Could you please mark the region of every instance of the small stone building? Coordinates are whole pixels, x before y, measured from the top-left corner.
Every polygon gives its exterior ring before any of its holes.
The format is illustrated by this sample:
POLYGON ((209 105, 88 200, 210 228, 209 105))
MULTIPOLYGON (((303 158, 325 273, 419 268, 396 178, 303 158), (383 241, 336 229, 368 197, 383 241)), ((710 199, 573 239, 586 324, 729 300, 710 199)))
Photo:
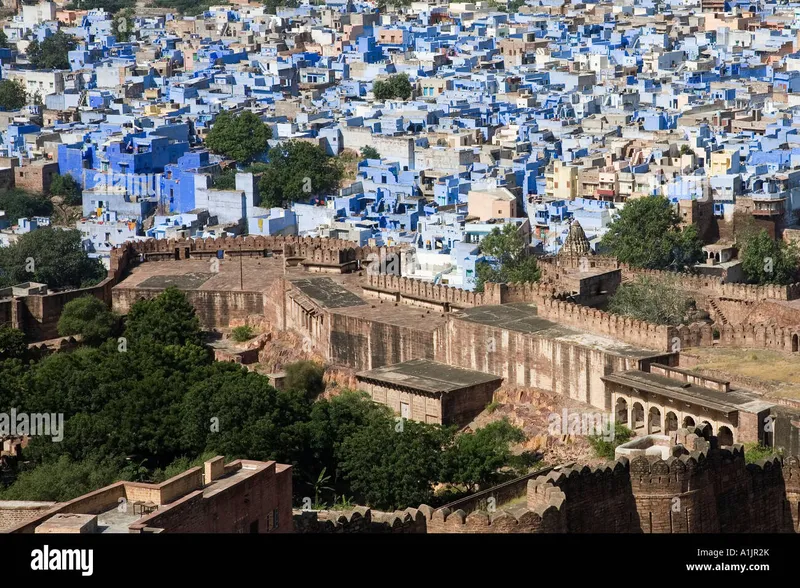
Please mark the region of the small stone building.
POLYGON ((422 422, 449 425, 454 424, 462 426, 468 423, 492 401, 494 391, 501 386, 502 378, 491 374, 456 367, 424 359, 416 359, 355 374, 360 388, 369 393, 374 401, 389 406, 401 417, 422 422))

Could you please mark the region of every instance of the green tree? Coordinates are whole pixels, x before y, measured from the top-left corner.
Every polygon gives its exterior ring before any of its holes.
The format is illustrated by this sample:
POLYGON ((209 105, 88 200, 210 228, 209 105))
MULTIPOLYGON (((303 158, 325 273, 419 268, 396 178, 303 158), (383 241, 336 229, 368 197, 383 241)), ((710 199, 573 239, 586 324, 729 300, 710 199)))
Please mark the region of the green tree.
POLYGON ((681 219, 668 199, 663 197, 644 197, 628 201, 612 222, 607 233, 602 237, 601 246, 622 262, 638 268, 681 271, 700 261, 702 256, 702 243, 694 226, 680 228, 681 219))
POLYGON ((364 159, 380 159, 381 157, 379 152, 374 147, 370 146, 363 146, 360 151, 361 157, 364 159))
POLYGON ((36 40, 33 40, 28 47, 27 51, 28 59, 33 66, 38 69, 70 69, 68 53, 77 46, 75 39, 70 35, 66 34, 60 30, 48 37, 40 43, 36 40))
POLYGON ((218 114, 211 129, 206 138, 206 145, 210 151, 235 160, 243 164, 251 161, 266 151, 268 147, 268 140, 272 138, 271 129, 256 115, 248 110, 237 115, 224 111, 218 114))
POLYGON ((342 445, 347 438, 373 421, 388 423, 392 422, 393 416, 387 406, 374 403, 365 392, 346 390, 330 399, 320 398, 313 403, 307 429, 308 440, 305 452, 301 460, 301 482, 309 485, 313 484, 313 479, 305 473, 312 472, 321 465, 334 477, 333 486, 342 493, 351 491, 349 486, 343 478, 339 466, 342 445))
POLYGON ((88 257, 82 247, 80 233, 76 230, 63 230, 51 228, 42 228, 22 235, 15 244, 5 248, 0 248, 0 267, 4 269, 0 277, 0 286, 9 286, 29 281, 47 284, 52 289, 73 288, 86 287, 98 283, 107 276, 107 272, 100 261, 88 257))
POLYGON ((197 16, 202 14, 212 6, 230 5, 228 1, 204 0, 155 0, 155 6, 159 8, 168 8, 188 16, 197 16))
POLYGON ((99 461, 92 459, 75 462, 66 455, 62 455, 56 460, 22 472, 14 483, 4 490, 0 491, 0 500, 67 501, 86 493, 91 492, 125 478, 123 472, 123 467, 119 460, 109 460, 99 461))
POLYGON ((50 194, 56 196, 62 196, 64 204, 71 206, 81 205, 82 201, 82 191, 79 183, 69 174, 64 175, 56 174, 52 179, 50 187, 50 194))
POLYGON ((202 345, 200 324, 195 311, 182 292, 174 287, 170 287, 152 300, 138 300, 131 308, 127 316, 124 336, 131 345, 185 345, 190 344, 198 346, 202 345))
POLYGON ((252 327, 246 325, 242 325, 232 329, 231 334, 234 341, 241 343, 253 338, 254 334, 252 327))
POLYGON ((0 48, 9 48, 9 44, 7 36, 4 31, 0 30, 0 48))
POLYGON ((650 276, 637 276, 635 280, 620 285, 614 295, 610 298, 608 310, 613 313, 656 324, 678 326, 687 322, 687 316, 694 307, 694 302, 675 281, 667 278, 657 278, 650 276))
POLYGON ((23 359, 27 352, 27 345, 25 341, 25 336, 23 332, 8 326, 0 326, 0 361, 8 359, 23 359))
POLYGON ((625 426, 618 422, 615 422, 615 428, 613 438, 609 439, 602 435, 594 435, 589 437, 588 441, 597 456, 604 459, 611 460, 615 460, 615 448, 628 441, 633 435, 632 431, 625 426))
POLYGON ((763 446, 755 442, 754 442, 744 444, 745 456, 745 462, 748 464, 755 464, 762 460, 766 460, 782 456, 782 449, 777 450, 771 447, 763 446))
POLYGON ((477 429, 474 433, 456 435, 454 443, 444 454, 445 479, 452 483, 465 486, 471 493, 478 487, 483 488, 497 484, 501 478, 500 469, 515 460, 509 445, 524 441, 526 437, 522 430, 513 426, 506 418, 477 429))
POLYGON ((377 419, 345 438, 340 450, 341 458, 339 466, 357 501, 384 510, 395 510, 431 502, 433 497, 433 484, 439 481, 443 468, 443 449, 452 442, 453 430, 409 420, 395 422, 391 419, 377 419))
POLYGON ((263 0, 263 4, 265 7, 265 12, 269 14, 277 14, 277 8, 297 8, 299 4, 298 0, 263 0))
POLYGON ((105 303, 93 296, 87 295, 68 302, 64 307, 58 323, 58 332, 60 336, 81 335, 83 342, 89 345, 99 345, 114 335, 119 323, 118 317, 106 307, 105 303))
POLYGON ((500 283, 535 282, 540 279, 540 272, 535 257, 527 253, 525 242, 516 225, 511 223, 506 223, 502 228, 496 227, 480 242, 480 253, 494 261, 482 261, 477 264, 476 271, 477 277, 476 291, 483 291, 484 284, 488 282, 500 283))
POLYGON ((213 185, 214 189, 223 190, 234 190, 236 186, 236 180, 235 182, 236 173, 236 169, 228 169, 213 178, 213 185))
POLYGON ((323 378, 325 369, 322 365, 310 360, 305 360, 288 364, 284 369, 285 373, 284 386, 287 389, 302 393, 311 399, 315 398, 324 391, 325 385, 323 378))
POLYGON ((27 97, 24 86, 18 80, 7 80, 0 81, 0 109, 10 111, 19 110, 27 104, 27 97))
POLYGON ((192 386, 184 398, 181 412, 184 434, 184 443, 196 451, 213 451, 231 457, 244 457, 261 460, 277 460, 283 463, 295 463, 304 445, 305 424, 311 407, 301 394, 287 390, 278 391, 271 387, 267 378, 234 364, 215 363, 209 375, 192 386))
POLYGON ((308 200, 313 197, 333 192, 337 189, 343 172, 333 158, 328 156, 320 147, 304 141, 290 141, 275 147, 269 151, 269 161, 259 183, 259 190, 262 200, 262 206, 273 207, 281 207, 293 202, 308 200))
POLYGON ((4 192, 0 192, 0 210, 4 210, 8 219, 15 223, 19 218, 29 218, 35 216, 42 216, 49 217, 53 211, 53 206, 51 202, 41 195, 29 193, 20 189, 14 189, 4 192))
POLYGON ((73 10, 82 10, 103 9, 106 13, 115 14, 122 10, 131 9, 135 6, 135 0, 76 0, 68 5, 68 9, 73 10))
POLYGON ((132 8, 125 8, 116 14, 112 20, 112 33, 118 42, 126 42, 130 41, 135 29, 134 12, 132 8))
POLYGON ((739 246, 741 253, 742 269, 748 281, 755 284, 788 284, 794 282, 797 277, 800 260, 796 246, 781 240, 775 240, 763 229, 757 232, 753 231, 746 234, 739 246))
POLYGON ((405 100, 411 97, 412 93, 412 87, 407 74, 397 74, 389 77, 387 80, 378 80, 373 83, 373 93, 376 100, 400 99, 405 100))

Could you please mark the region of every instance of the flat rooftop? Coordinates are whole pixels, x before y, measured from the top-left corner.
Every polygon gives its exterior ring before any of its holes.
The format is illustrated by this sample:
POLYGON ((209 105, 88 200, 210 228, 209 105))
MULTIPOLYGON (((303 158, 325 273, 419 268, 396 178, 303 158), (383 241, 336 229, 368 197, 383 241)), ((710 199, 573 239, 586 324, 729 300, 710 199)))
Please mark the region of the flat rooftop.
MULTIPOLYGON (((198 259, 151 261, 134 266, 126 277, 114 289, 147 289, 162 290, 170 286, 174 286, 182 290, 191 291, 235 291, 264 292, 275 280, 285 275, 281 258, 266 257, 260 258, 244 258, 231 258, 218 260, 218 264, 211 265, 216 259, 198 259)), ((296 272, 306 272, 287 267, 287 278, 296 272)))
POLYGON ((358 296, 330 278, 331 277, 309 277, 311 278, 291 279, 292 284, 308 297, 314 301, 320 306, 327 308, 339 308, 362 305, 367 303, 358 296))
POLYGON ((605 336, 588 333, 539 317, 535 304, 521 303, 477 307, 454 313, 454 318, 485 325, 534 335, 545 338, 570 342, 614 354, 641 359, 663 357, 665 354, 627 344, 605 336))
POLYGON ((695 385, 661 375, 637 370, 628 371, 610 374, 601 378, 606 381, 628 386, 654 393, 676 400, 693 404, 726 413, 742 410, 748 412, 758 406, 769 406, 771 403, 765 403, 752 394, 742 390, 736 391, 724 392, 695 385))
POLYGON ((391 385, 400 386, 430 393, 450 393, 474 386, 495 381, 500 382, 502 378, 492 374, 455 367, 445 364, 425 359, 416 359, 355 374, 358 379, 367 379, 391 385))

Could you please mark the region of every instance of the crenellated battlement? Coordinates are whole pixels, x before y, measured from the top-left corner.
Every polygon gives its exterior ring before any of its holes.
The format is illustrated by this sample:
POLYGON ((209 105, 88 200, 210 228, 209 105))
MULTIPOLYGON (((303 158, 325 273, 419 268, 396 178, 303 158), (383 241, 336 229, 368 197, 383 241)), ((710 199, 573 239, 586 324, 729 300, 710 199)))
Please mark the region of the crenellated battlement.
POLYGON ((673 327, 658 325, 614 314, 566 301, 554 299, 543 299, 537 308, 539 316, 557 323, 576 327, 580 329, 611 337, 630 344, 661 351, 673 351, 673 339, 676 335, 673 327))
POLYGON ((555 257, 549 256, 538 259, 545 279, 556 280, 564 270, 606 270, 621 269, 624 279, 634 279, 638 276, 643 276, 674 281, 677 287, 689 292, 701 293, 708 296, 728 298, 744 301, 779 300, 789 301, 800 298, 800 282, 787 285, 759 285, 736 283, 727 283, 716 277, 679 272, 674 272, 637 268, 619 262, 616 258, 608 256, 561 256, 555 257))
POLYGON ((681 348, 688 347, 705 347, 713 345, 724 347, 740 347, 769 349, 786 352, 795 352, 800 350, 800 325, 792 327, 780 327, 765 323, 733 325, 716 323, 712 325, 698 323, 692 325, 673 328, 674 336, 680 340, 681 348))
POLYGON ((547 494, 547 501, 530 508, 523 508, 514 512, 502 510, 491 513, 483 511, 476 511, 468 514, 461 510, 451 512, 448 507, 436 510, 428 521, 428 533, 546 533, 565 532, 563 508, 565 496, 555 488, 547 494))

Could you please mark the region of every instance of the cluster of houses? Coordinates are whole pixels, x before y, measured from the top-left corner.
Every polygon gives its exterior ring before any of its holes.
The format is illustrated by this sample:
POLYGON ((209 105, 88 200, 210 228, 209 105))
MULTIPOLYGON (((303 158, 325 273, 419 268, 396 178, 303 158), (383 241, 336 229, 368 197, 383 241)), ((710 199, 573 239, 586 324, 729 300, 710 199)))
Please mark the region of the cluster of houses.
MULTIPOLYGON (((751 216, 775 237, 795 238, 800 198, 800 116, 800 3, 727 0, 633 0, 570 2, 563 0, 452 2, 433 0, 394 6, 359 0, 287 2, 270 14, 262 3, 236 0, 192 16, 138 6, 128 28, 102 9, 78 10, 49 1, 23 5, 1 24, 8 46, 0 49, 3 80, 19 80, 36 102, 20 110, 0 112, 0 190, 15 187, 47 193, 56 174, 73 177, 82 189, 82 217, 77 223, 89 255, 107 260, 113 247, 130 240, 237 235, 304 235, 348 239, 363 245, 411 245, 418 251, 411 277, 467 289, 474 288, 481 240, 495 228, 512 223, 536 252, 556 254, 577 221, 595 252, 615 215, 630 199, 660 195, 670 198, 686 223, 696 224, 708 246, 708 267, 731 265, 734 222, 751 216), (352 161, 353 172, 334 193, 314 195, 285 209, 261 206, 257 176, 205 148, 204 139, 220 112, 253 112, 272 129, 271 147, 289 140, 311 141, 331 156, 352 161), (34 40, 40 43, 60 30, 77 40, 66 69, 43 70, 32 67, 26 50, 34 40), (408 76, 412 96, 377 100, 373 85, 397 75, 408 76), (217 176, 238 166, 234 187, 214 187, 217 176)), ((41 219, 5 219, 0 215, 2 235, 45 225, 41 219)))

